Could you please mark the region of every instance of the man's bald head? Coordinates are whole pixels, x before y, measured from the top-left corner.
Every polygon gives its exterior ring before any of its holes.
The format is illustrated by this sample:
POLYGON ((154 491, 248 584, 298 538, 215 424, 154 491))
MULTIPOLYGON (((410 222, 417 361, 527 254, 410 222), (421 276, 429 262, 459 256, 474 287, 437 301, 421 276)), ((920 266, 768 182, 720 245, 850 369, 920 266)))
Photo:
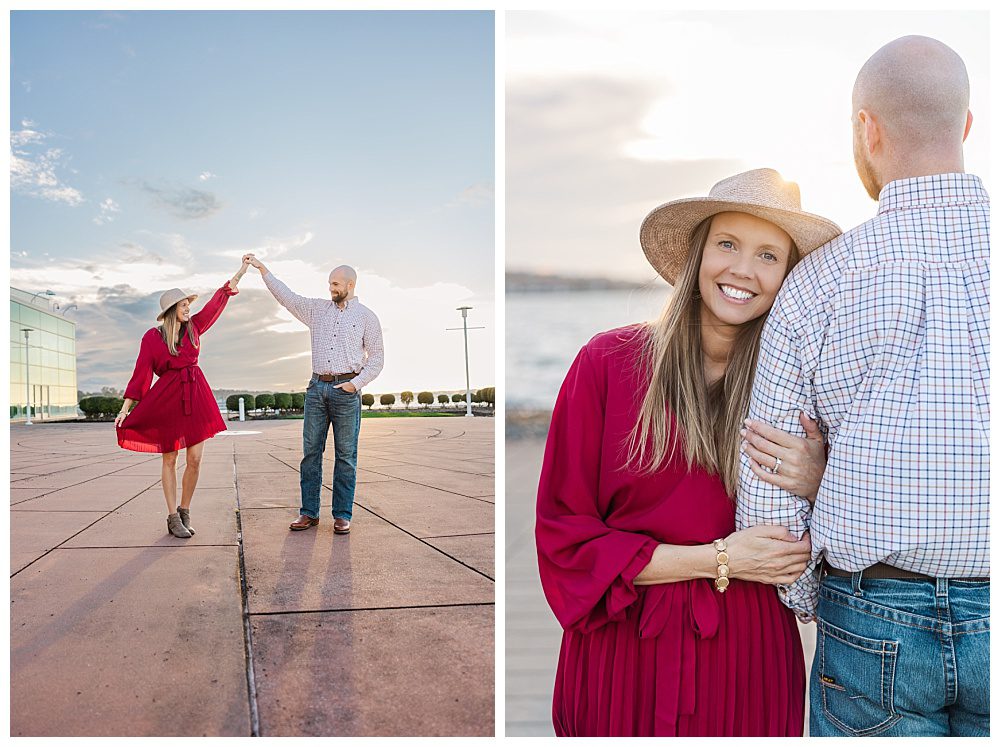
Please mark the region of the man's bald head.
POLYGON ((331 280, 336 274, 346 281, 356 282, 357 278, 357 272, 351 267, 344 264, 333 269, 330 274, 331 280))
POLYGON ((881 118, 889 136, 901 146, 908 143, 917 147, 949 140, 960 144, 964 134, 969 103, 969 80, 964 62, 954 50, 935 39, 919 36, 907 36, 895 40, 879 49, 863 66, 856 80, 852 96, 854 113, 864 108, 881 118))
POLYGON ((352 267, 345 265, 341 265, 332 270, 329 276, 329 282, 331 297, 333 301, 339 304, 352 297, 356 285, 357 275, 356 271, 352 267))
POLYGON ((963 170, 962 145, 971 123, 969 111, 969 80, 965 64, 956 52, 942 42, 924 36, 905 36, 886 44, 867 61, 858 74, 852 94, 855 158, 859 174, 869 193, 876 200, 882 185, 894 179, 963 170))

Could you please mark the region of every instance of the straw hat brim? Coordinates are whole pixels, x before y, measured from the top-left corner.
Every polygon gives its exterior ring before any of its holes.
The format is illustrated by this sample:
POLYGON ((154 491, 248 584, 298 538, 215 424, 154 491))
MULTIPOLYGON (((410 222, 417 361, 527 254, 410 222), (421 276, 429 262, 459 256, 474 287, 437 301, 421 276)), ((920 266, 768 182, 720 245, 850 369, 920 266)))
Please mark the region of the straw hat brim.
POLYGON ((178 298, 175 302, 162 311, 156 318, 157 321, 162 321, 167 311, 182 300, 187 299, 190 303, 194 303, 194 301, 199 297, 199 293, 190 295, 178 298))
POLYGON ((640 241, 648 261, 670 285, 674 285, 690 249, 690 238, 696 227, 704 220, 722 212, 742 212, 770 221, 787 232, 803 256, 825 244, 843 233, 839 226, 827 219, 810 213, 726 200, 699 197, 681 199, 661 205, 648 214, 640 228, 640 241))

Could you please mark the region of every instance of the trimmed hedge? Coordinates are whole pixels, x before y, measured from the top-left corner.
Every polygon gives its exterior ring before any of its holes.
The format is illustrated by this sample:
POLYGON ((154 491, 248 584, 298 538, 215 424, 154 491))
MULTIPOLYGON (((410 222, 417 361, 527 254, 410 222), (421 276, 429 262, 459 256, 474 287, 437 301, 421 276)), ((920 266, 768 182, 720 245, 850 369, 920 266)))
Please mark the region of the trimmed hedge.
POLYGON ((366 393, 367 394, 362 394, 362 404, 370 409, 375 403, 374 395, 366 393))
POLYGON ((395 403, 396 399, 394 394, 384 394, 380 396, 380 404, 386 406, 390 407, 395 403))
POLYGON ((418 393, 417 398, 418 403, 423 404, 425 408, 429 405, 434 403, 434 393, 427 391, 423 391, 418 393))
POLYGON ((97 396, 93 397, 85 397, 79 401, 79 407, 89 419, 96 419, 100 417, 115 416, 122 408, 124 404, 124 398, 112 397, 97 396))
POLYGON ((291 393, 291 405, 292 409, 297 410, 304 410, 305 394, 303 393, 291 393))
POLYGON ((253 395, 244 393, 231 395, 226 399, 226 406, 228 411, 233 412, 239 412, 239 400, 242 396, 244 400, 244 408, 247 413, 255 409, 255 399, 253 395))
POLYGON ((290 393, 274 393, 274 407, 278 410, 289 410, 292 406, 292 399, 290 393))
POLYGON ((263 409, 266 415, 268 408, 274 409, 275 405, 275 395, 268 393, 264 393, 256 396, 255 401, 256 409, 263 409))
POLYGON ((448 404, 450 400, 449 396, 445 394, 438 394, 437 399, 438 403, 444 405, 448 404))

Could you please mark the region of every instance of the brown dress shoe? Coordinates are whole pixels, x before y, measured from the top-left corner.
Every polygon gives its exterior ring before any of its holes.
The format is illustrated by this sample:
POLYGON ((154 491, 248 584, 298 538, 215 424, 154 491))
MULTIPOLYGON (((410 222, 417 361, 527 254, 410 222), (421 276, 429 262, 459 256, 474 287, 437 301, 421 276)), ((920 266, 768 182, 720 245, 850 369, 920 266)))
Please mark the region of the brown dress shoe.
POLYGON ((306 515, 301 515, 289 525, 289 529, 293 531, 299 531, 308 529, 319 524, 319 519, 310 517, 306 515))
POLYGON ((339 518, 335 518, 334 523, 334 532, 337 534, 346 534, 350 532, 350 521, 346 519, 339 518))

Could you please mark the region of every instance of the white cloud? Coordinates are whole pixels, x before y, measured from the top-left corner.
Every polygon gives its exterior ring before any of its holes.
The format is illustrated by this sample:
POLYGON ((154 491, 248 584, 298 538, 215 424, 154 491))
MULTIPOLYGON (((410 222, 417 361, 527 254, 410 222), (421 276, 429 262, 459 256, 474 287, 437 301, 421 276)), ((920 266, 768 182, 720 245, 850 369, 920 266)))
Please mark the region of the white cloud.
POLYGON ((26 195, 55 202, 61 202, 73 206, 83 203, 85 199, 79 190, 62 182, 58 173, 67 167, 67 158, 60 148, 44 147, 49 134, 33 129, 34 123, 26 120, 21 124, 25 129, 10 132, 11 149, 10 156, 10 186, 13 191, 26 195))
POLYGON ((269 262, 285 255, 289 252, 309 244, 313 239, 315 234, 309 230, 299 234, 288 237, 265 237, 258 245, 222 250, 218 252, 218 256, 231 257, 241 257, 248 252, 254 253, 260 260, 269 262))
POLYGON ((492 204, 494 198, 494 185, 490 182, 478 182, 466 188, 454 199, 447 204, 447 207, 486 205, 492 204))
POLYGON ((217 178, 217 175, 213 173, 208 171, 203 171, 198 177, 200 181, 207 181, 213 178, 217 178))
POLYGON ((96 225, 103 225, 114 221, 114 214, 120 212, 120 206, 111 198, 107 198, 99 204, 100 214, 92 219, 96 225))

